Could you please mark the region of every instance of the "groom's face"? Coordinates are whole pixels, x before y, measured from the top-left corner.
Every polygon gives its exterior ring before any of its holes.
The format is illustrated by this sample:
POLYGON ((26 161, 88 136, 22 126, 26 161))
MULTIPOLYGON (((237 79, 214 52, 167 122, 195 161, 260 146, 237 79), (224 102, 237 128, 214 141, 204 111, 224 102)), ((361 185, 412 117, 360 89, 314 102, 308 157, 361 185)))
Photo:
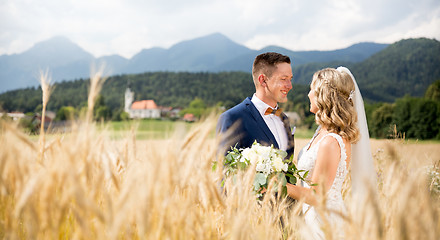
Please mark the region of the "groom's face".
POLYGON ((267 79, 266 84, 266 90, 267 96, 270 102, 269 105, 275 105, 278 103, 282 103, 287 102, 287 96, 288 92, 292 89, 292 84, 291 82, 293 77, 292 72, 291 65, 287 63, 278 63, 276 67, 271 76, 267 79))

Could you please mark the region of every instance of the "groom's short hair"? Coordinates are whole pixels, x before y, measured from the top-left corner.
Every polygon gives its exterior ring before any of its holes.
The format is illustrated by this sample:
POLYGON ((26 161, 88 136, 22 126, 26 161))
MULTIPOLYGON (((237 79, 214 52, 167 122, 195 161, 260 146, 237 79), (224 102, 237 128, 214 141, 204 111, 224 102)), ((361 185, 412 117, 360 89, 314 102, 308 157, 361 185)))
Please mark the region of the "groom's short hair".
POLYGON ((291 62, 289 57, 288 56, 273 52, 267 52, 261 54, 256 57, 253 64, 252 73, 254 79, 258 78, 258 75, 262 73, 270 77, 272 74, 277 63, 286 63, 290 64, 291 62))

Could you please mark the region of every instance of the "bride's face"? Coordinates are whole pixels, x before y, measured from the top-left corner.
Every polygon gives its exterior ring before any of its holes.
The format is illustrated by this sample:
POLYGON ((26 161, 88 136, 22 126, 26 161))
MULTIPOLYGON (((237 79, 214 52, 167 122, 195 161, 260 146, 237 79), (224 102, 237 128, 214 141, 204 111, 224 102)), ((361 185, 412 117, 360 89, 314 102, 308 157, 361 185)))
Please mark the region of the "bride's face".
POLYGON ((315 91, 311 88, 308 94, 308 95, 310 102, 310 112, 315 113, 317 112, 318 108, 316 102, 316 96, 315 91))

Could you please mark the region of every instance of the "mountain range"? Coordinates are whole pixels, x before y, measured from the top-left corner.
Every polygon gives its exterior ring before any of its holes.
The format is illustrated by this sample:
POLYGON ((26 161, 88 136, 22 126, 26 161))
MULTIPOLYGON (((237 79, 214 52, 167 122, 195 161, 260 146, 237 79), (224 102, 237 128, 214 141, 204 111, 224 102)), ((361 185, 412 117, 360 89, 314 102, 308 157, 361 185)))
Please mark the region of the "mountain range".
POLYGON ((347 48, 330 51, 293 51, 277 46, 269 46, 259 50, 253 50, 232 41, 220 33, 215 33, 210 35, 178 43, 167 49, 157 47, 143 50, 129 59, 116 55, 106 56, 97 58, 66 38, 58 36, 36 44, 28 50, 20 54, 0 55, 0 93, 14 89, 39 86, 38 80, 39 72, 48 70, 51 74, 53 82, 65 81, 83 78, 89 78, 91 66, 105 64, 107 75, 130 74, 159 71, 182 72, 211 72, 236 71, 251 72, 253 59, 260 53, 270 51, 275 51, 291 57, 293 66, 297 67, 309 64, 335 62, 359 63, 386 48, 389 44, 383 44, 367 42, 355 44, 347 48))
MULTIPOLYGON (((109 61, 115 68, 130 72, 143 71, 142 73, 120 74, 113 75, 103 84, 101 93, 105 103, 112 111, 118 111, 123 108, 125 90, 128 86, 136 92, 136 100, 154 99, 158 105, 184 108, 196 98, 200 98, 209 106, 219 105, 231 107, 240 102, 246 97, 251 96, 254 91, 250 69, 252 58, 261 51, 277 51, 290 55, 293 62, 293 88, 289 96, 290 108, 295 106, 304 110, 309 103, 307 95, 312 77, 317 70, 328 67, 347 66, 355 76, 365 102, 371 103, 384 102, 393 102, 405 96, 422 97, 431 84, 440 79, 440 42, 434 39, 421 38, 400 40, 387 46, 379 52, 372 43, 357 44, 347 49, 319 52, 295 52, 275 47, 268 47, 251 53, 244 51, 242 46, 233 45, 226 47, 224 46, 232 41, 225 41, 224 37, 215 34, 210 42, 204 38, 180 43, 167 50, 153 49, 143 51, 129 60, 114 56, 97 59, 77 47, 62 53, 47 50, 40 53, 46 43, 39 45, 26 53, 28 57, 42 55, 46 57, 37 64, 52 64, 56 67, 54 73, 79 73, 71 70, 78 66, 89 67, 88 61, 109 61), (227 49, 233 46, 237 47, 234 52, 243 51, 240 55, 218 51, 202 45, 223 38, 223 46, 217 42, 218 49, 227 49), (157 55, 157 62, 163 62, 163 65, 157 64, 149 58, 142 59, 145 55, 152 56, 155 51, 157 55), (238 71, 215 72, 228 64, 238 71), (177 73, 179 65, 183 69, 191 68, 195 72, 185 71, 177 73), (137 63, 144 65, 137 69, 128 69, 137 63), (68 57, 76 59, 75 64, 69 64, 68 57), (142 69, 155 66, 154 70, 146 71, 142 69), (53 56, 64 55, 59 61, 53 56), (166 66, 166 70, 161 70, 160 66, 166 66), (212 66, 211 71, 199 69, 206 69, 212 66)), ((55 83, 47 109, 57 111, 64 106, 72 106, 79 109, 87 102, 87 92, 90 82, 84 71, 84 78, 64 81, 55 83)), ((0 93, 0 110, 31 112, 41 110, 41 88, 29 87, 0 93)), ((16 63, 29 68, 35 66, 24 55, 14 55, 16 63)), ((0 65, 4 73, 13 69, 10 63, 0 65)), ((0 60, 4 60, 5 56, 1 56, 0 60)))

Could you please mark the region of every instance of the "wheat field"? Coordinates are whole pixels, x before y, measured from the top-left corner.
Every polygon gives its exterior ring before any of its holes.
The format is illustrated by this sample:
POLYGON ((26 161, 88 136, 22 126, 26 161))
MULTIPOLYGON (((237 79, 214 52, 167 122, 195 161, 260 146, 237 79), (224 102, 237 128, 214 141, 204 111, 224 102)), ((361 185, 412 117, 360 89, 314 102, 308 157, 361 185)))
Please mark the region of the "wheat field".
MULTIPOLYGON (((13 123, 2 121, 0 132, 0 238, 5 239, 307 239, 308 230, 300 213, 301 201, 293 205, 268 193, 262 201, 257 201, 252 191, 252 171, 248 171, 226 181, 227 195, 220 192, 219 183, 222 178, 221 168, 212 171, 212 164, 217 158, 217 139, 211 135, 217 120, 212 116, 202 121, 191 129, 176 129, 170 138, 163 140, 136 140, 136 125, 118 140, 112 140, 109 131, 103 130, 87 116, 73 126, 71 133, 46 136, 42 131, 37 141, 26 134, 13 123)), ((421 143, 400 139, 390 140, 372 140, 372 149, 378 177, 377 194, 371 194, 367 201, 357 204, 350 204, 350 185, 348 181, 343 190, 350 213, 344 217, 345 239, 440 239, 440 178, 439 174, 440 150, 438 143, 421 143)), ((323 230, 327 239, 334 239, 339 233, 324 221, 323 230)), ((297 150, 306 144, 307 139, 296 139, 297 150)), ((325 216, 326 210, 322 204, 316 208, 325 216)), ((92 93, 100 89, 91 88, 92 93)))

